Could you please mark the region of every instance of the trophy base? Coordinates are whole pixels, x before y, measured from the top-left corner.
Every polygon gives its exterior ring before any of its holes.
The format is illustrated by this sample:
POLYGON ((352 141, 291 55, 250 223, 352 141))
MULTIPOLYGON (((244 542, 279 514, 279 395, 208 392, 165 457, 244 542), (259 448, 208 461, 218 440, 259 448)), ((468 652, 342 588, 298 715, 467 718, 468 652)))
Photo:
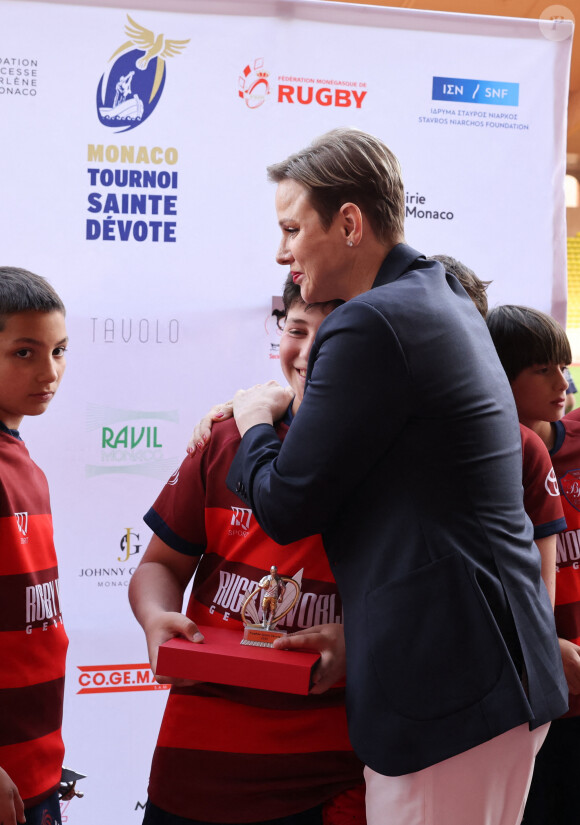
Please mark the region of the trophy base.
POLYGON ((274 640, 286 634, 286 631, 265 628, 261 625, 246 625, 244 629, 244 634, 240 644, 261 647, 272 647, 274 640))
POLYGON ((157 674, 176 679, 185 679, 259 690, 266 690, 307 696, 312 682, 313 669, 321 656, 317 653, 294 650, 280 650, 255 646, 240 646, 242 626, 235 629, 198 625, 204 637, 204 643, 195 643, 182 638, 173 638, 160 645, 157 666, 157 674))

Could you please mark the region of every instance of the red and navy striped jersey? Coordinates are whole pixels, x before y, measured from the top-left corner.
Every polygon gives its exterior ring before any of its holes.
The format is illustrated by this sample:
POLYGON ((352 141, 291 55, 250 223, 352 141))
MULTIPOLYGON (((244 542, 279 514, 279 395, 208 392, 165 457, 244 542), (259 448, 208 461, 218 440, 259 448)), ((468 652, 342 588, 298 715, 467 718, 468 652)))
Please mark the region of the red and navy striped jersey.
POLYGON ((526 426, 520 424, 520 430, 522 439, 524 507, 534 527, 534 538, 538 539, 559 533, 566 529, 566 525, 556 475, 546 446, 539 436, 526 426))
MULTIPOLYGON (((277 818, 311 808, 362 782, 362 766, 352 751, 347 730, 343 688, 337 687, 320 696, 298 696, 261 690, 249 690, 206 683, 187 688, 171 688, 152 765, 148 795, 154 804, 179 816, 206 821, 253 822, 264 818, 264 799, 274 799, 277 818)), ((317 624, 343 622, 341 601, 319 535, 281 547, 264 534, 250 509, 226 487, 225 478, 240 441, 234 420, 215 425, 209 447, 202 457, 187 458, 166 485, 145 519, 157 535, 176 551, 200 557, 186 614, 199 624, 239 629, 242 637, 240 610, 245 594, 252 591, 272 565, 277 565, 279 575, 302 578, 302 590, 297 604, 276 626, 291 632, 317 624)), ((279 424, 280 438, 288 431, 285 424, 279 424)))
POLYGON ((57 562, 54 544, 48 485, 44 474, 31 459, 24 442, 2 428, 0 432, 0 656, 2 663, 0 671, 0 765, 14 781, 27 808, 41 801, 59 786, 64 751, 61 729, 67 636, 62 622, 57 562))

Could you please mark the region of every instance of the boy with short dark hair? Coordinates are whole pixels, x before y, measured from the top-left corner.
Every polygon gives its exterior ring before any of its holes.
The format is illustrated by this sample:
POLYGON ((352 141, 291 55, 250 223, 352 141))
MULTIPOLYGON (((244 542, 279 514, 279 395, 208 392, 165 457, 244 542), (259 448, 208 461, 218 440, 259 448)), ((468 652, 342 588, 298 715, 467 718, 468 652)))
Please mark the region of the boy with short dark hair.
POLYGON ((569 692, 569 711, 560 719, 553 721, 544 744, 538 755, 524 817, 524 825, 567 825, 578 820, 577 786, 580 773, 580 570, 579 560, 580 512, 580 496, 577 491, 580 474, 580 420, 576 411, 563 418, 565 408, 567 383, 564 371, 571 360, 570 346, 565 331, 553 318, 537 310, 522 306, 504 305, 489 312, 487 322, 493 340, 512 387, 520 421, 538 434, 549 449, 561 493, 567 527, 558 537, 555 612, 556 625, 569 692))
POLYGON ((33 463, 18 431, 23 416, 43 414, 54 396, 64 372, 67 340, 63 302, 46 280, 23 269, 0 266, 0 657, 3 665, 0 671, 0 822, 6 825, 26 822, 30 825, 61 822, 58 793, 64 749, 61 728, 67 638, 61 618, 58 569, 54 545, 48 486, 43 472, 33 463))
MULTIPOLYGON (((237 628, 242 639, 241 609, 245 595, 263 584, 268 575, 300 573, 303 588, 296 606, 281 622, 289 632, 283 646, 305 647, 322 653, 308 697, 206 683, 172 686, 153 759, 144 825, 202 825, 207 822, 276 825, 365 825, 363 767, 352 750, 347 733, 344 687, 335 683, 343 675, 344 651, 341 601, 319 536, 310 537, 283 548, 268 538, 247 509, 243 525, 239 519, 241 499, 228 491, 224 480, 240 439, 233 419, 218 427, 206 452, 186 459, 161 492, 144 519, 155 533, 130 583, 129 595, 134 614, 145 630, 152 667, 155 673, 158 645, 175 635, 201 642, 198 625, 237 628), (184 591, 195 573, 186 615, 181 614, 184 591)), ((284 311, 273 313, 284 323, 280 345, 280 366, 296 396, 277 430, 282 440, 302 400, 309 351, 319 327, 337 302, 306 305, 290 274, 284 286, 284 311)))

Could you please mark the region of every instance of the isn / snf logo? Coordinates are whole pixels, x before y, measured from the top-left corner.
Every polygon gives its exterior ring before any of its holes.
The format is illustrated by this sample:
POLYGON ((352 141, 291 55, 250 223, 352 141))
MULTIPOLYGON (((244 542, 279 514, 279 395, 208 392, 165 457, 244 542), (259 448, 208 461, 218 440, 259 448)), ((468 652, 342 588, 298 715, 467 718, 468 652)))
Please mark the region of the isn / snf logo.
POLYGON ((508 106, 519 106, 519 83, 479 80, 475 79, 461 78, 433 77, 432 94, 432 99, 459 102, 508 106))
POLYGON ((152 113, 160 100, 166 80, 166 58, 178 55, 190 41, 170 39, 161 33, 157 35, 134 21, 128 14, 129 23, 125 27, 125 34, 129 39, 116 50, 108 61, 109 65, 100 80, 97 92, 97 112, 101 123, 120 132, 132 129, 144 122, 152 113))

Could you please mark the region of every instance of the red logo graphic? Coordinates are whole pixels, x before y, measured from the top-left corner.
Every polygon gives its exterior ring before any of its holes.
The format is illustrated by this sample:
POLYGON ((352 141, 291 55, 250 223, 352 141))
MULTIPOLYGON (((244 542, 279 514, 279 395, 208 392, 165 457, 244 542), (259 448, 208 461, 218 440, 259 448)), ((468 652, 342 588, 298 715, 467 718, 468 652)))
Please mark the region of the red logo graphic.
MULTIPOLYGON (((309 77, 278 74, 273 96, 278 104, 311 105, 326 107, 361 109, 368 93, 366 82, 357 81, 341 78, 309 77)), ((269 72, 264 70, 264 58, 258 58, 246 65, 238 79, 238 94, 252 110, 263 105, 270 94, 269 72)))
POLYGON ((92 666, 78 666, 80 673, 78 681, 80 688, 77 694, 85 694, 155 690, 167 690, 171 686, 167 684, 157 684, 148 664, 131 664, 92 666))
MULTIPOLYGON (((339 81, 323 81, 319 80, 313 81, 308 85, 298 82, 293 78, 281 78, 292 80, 292 83, 279 83, 278 88, 278 103, 285 103, 307 105, 315 104, 325 107, 332 106, 338 108, 352 108, 360 109, 367 94, 367 89, 345 88, 338 87, 339 81)), ((356 84, 347 83, 343 85, 356 86, 356 84)), ((358 84, 365 87, 367 84, 358 84)))
POLYGON ((239 86, 238 93, 240 98, 244 99, 247 106, 252 109, 258 108, 264 103, 269 92, 268 72, 263 70, 264 62, 263 58, 256 58, 253 63, 253 67, 249 64, 244 68, 242 73, 239 78, 239 86))
POLYGON ((560 480, 560 484, 564 495, 569 504, 575 509, 580 511, 580 469, 576 469, 565 474, 560 480))

